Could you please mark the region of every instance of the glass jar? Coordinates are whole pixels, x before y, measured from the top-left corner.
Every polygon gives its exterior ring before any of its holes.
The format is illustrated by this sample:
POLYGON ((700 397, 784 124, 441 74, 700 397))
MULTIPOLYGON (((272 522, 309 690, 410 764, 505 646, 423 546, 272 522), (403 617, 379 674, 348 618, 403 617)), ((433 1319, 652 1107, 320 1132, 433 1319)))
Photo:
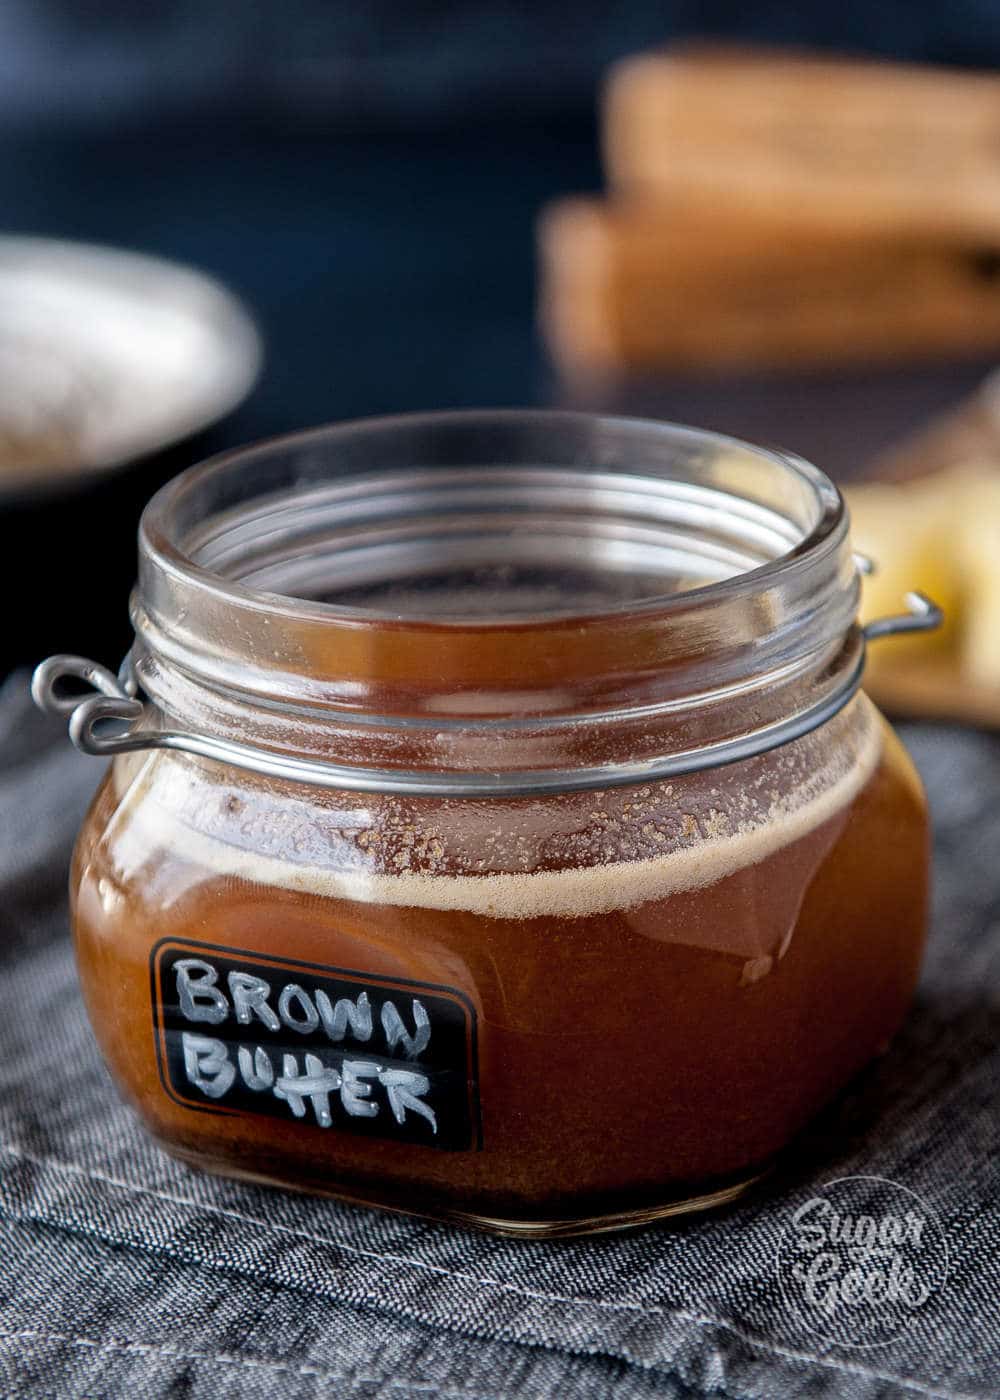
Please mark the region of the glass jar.
POLYGON ((923 791, 902 748, 859 687, 868 637, 934 624, 934 605, 909 594, 910 614, 858 628, 858 568, 838 490, 805 461, 675 425, 562 413, 496 412, 401 417, 331 427, 230 454, 187 471, 154 496, 142 519, 133 649, 117 676, 82 658, 54 657, 35 673, 38 703, 67 714, 78 747, 114 756, 81 831, 72 868, 72 903, 79 974, 95 1033, 115 1079, 167 1151, 213 1171, 334 1194, 355 1201, 534 1235, 608 1229, 732 1199, 895 1032, 914 990, 925 933, 929 839, 923 791), (66 694, 66 676, 88 680, 97 695, 66 694))

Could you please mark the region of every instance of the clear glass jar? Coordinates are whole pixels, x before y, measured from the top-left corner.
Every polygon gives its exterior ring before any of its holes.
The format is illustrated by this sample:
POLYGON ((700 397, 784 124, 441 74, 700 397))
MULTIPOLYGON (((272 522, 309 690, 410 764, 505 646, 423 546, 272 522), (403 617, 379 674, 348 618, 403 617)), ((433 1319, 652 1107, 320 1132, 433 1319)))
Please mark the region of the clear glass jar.
MULTIPOLYGON (((166 1150, 208 1169, 529 1235, 605 1229, 719 1202, 736 1195, 894 1033, 913 993, 925 932, 929 835, 921 786, 897 740, 859 688, 866 638, 857 625, 858 573, 841 496, 823 475, 801 460, 673 425, 556 413, 499 412, 404 417, 337 426, 231 454, 185 472, 155 496, 142 519, 133 649, 118 677, 79 658, 53 658, 35 674, 39 703, 66 711, 78 746, 114 756, 78 839, 71 882, 78 967, 94 1030, 114 1077, 166 1150), (101 694, 66 696, 65 675, 87 678, 101 694)), ((933 608, 911 596, 917 616, 874 625, 868 634, 932 623, 933 608)))

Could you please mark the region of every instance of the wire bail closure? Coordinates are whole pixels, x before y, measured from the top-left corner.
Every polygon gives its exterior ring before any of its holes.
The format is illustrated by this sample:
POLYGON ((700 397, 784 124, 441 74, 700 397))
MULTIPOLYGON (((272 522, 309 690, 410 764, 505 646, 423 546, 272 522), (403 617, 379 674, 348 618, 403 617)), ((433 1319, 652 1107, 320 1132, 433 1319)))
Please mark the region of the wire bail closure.
MULTIPOLYGON (((933 630, 943 622, 942 610, 924 593, 914 590, 903 597, 908 611, 871 621, 860 630, 863 642, 857 659, 836 691, 782 719, 746 734, 637 762, 572 768, 473 773, 459 771, 374 769, 306 759, 208 735, 165 730, 149 723, 151 708, 140 699, 129 653, 117 675, 93 660, 70 654, 56 654, 39 665, 33 675, 31 689, 35 704, 46 714, 68 717, 69 738, 80 752, 101 757, 162 748, 192 754, 275 778, 342 790, 379 792, 417 796, 512 797, 546 793, 592 790, 661 780, 734 763, 780 747, 818 728, 842 709, 860 688, 867 644, 892 635, 933 630), (77 696, 63 692, 67 679, 89 684, 96 694, 77 696)), ((870 561, 855 557, 860 572, 871 572, 870 561)))
POLYGON ((147 712, 145 704, 137 698, 137 689, 127 658, 117 676, 98 662, 72 654, 56 654, 39 665, 32 675, 31 695, 37 707, 47 714, 68 717, 68 735, 78 751, 93 756, 105 756, 155 746, 156 731, 137 727, 147 712), (80 680, 90 685, 97 693, 90 696, 60 694, 61 685, 67 680, 80 680), (108 720, 120 720, 127 726, 124 731, 101 732, 96 726, 108 720))
POLYGON ((936 630, 943 623, 943 610, 925 594, 916 590, 905 593, 904 599, 908 612, 870 621, 862 630, 867 643, 898 634, 936 630))

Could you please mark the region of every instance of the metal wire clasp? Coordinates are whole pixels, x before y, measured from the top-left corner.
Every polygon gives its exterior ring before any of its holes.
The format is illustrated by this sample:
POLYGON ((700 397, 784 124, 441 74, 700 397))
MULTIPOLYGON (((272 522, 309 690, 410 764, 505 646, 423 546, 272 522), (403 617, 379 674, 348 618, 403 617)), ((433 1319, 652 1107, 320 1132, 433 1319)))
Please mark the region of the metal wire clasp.
MULTIPOLYGON (((41 664, 34 672, 31 695, 44 712, 69 718, 69 736, 79 751, 102 756, 147 749, 169 749, 208 758, 271 777, 350 791, 388 792, 418 796, 525 796, 539 793, 593 790, 673 777, 741 761, 789 743, 827 722, 849 702, 861 684, 865 649, 858 646, 853 663, 832 692, 808 701, 801 709, 750 732, 649 759, 568 769, 514 770, 501 773, 375 769, 286 754, 211 735, 166 730, 157 724, 142 724, 148 709, 137 697, 137 686, 129 656, 117 675, 97 663, 75 655, 57 654, 41 664), (71 679, 92 685, 97 695, 66 694, 65 683, 71 679)), ((865 643, 896 633, 930 630, 942 621, 942 610, 921 592, 905 594, 908 612, 872 621, 860 630, 865 643)))
POLYGON ((910 591, 903 596, 908 612, 873 620, 862 628, 866 643, 899 633, 928 631, 938 628, 943 622, 943 610, 921 591, 910 591))
POLYGON ((136 698, 136 686, 126 662, 117 676, 107 668, 89 659, 70 654, 56 654, 39 665, 32 676, 31 691, 34 702, 45 713, 68 718, 69 735, 75 747, 87 754, 104 756, 149 746, 149 735, 132 733, 136 723, 145 713, 145 705, 136 698), (98 693, 94 695, 66 694, 64 687, 66 681, 75 679, 90 685, 98 693), (109 729, 106 722, 116 720, 123 721, 127 729, 109 729))
MULTIPOLYGON (((871 621, 861 629, 867 642, 899 633, 935 630, 943 623, 943 610, 921 591, 914 590, 906 593, 903 600, 909 610, 905 613, 892 615, 871 621)), ((878 572, 877 562, 867 555, 856 550, 853 555, 854 564, 859 574, 868 577, 878 572)))

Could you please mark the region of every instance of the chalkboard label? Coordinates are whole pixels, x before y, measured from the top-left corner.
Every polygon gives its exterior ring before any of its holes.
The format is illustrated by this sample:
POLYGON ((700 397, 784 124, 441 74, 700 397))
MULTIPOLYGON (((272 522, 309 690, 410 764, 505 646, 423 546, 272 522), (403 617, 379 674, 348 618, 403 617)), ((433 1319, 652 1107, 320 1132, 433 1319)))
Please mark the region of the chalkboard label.
POLYGON ((215 1113, 265 1115, 327 1132, 344 1132, 447 1150, 467 1150, 479 1145, 475 1014, 467 998, 455 990, 423 983, 389 979, 201 943, 166 939, 151 954, 153 1025, 161 1081, 170 1097, 187 1108, 215 1113))

